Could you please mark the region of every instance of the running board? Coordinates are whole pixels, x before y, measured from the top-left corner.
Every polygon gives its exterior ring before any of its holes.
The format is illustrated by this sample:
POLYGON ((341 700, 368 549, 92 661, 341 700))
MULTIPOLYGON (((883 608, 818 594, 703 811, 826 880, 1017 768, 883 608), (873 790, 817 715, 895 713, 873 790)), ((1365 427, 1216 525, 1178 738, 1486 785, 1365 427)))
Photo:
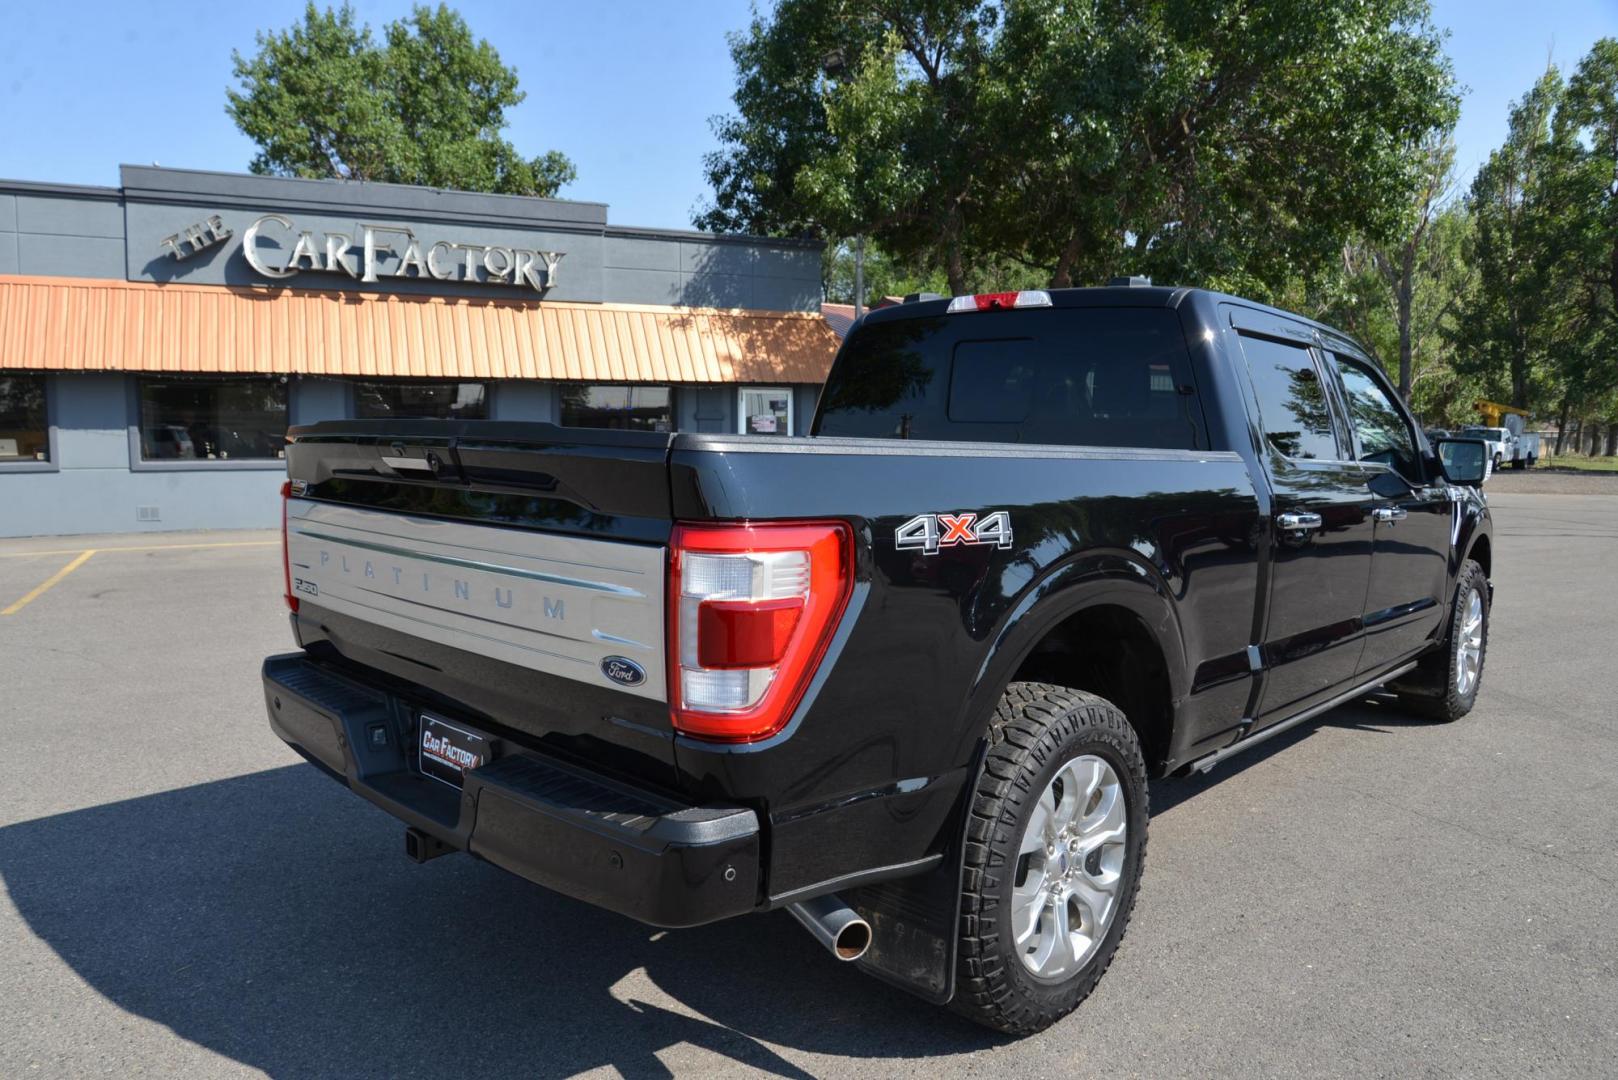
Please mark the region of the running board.
POLYGON ((1399 677, 1415 668, 1418 662, 1412 661, 1277 723, 1193 762, 1187 768, 1187 773, 1205 773, 1220 762, 1295 726, 1367 693, 1399 677))

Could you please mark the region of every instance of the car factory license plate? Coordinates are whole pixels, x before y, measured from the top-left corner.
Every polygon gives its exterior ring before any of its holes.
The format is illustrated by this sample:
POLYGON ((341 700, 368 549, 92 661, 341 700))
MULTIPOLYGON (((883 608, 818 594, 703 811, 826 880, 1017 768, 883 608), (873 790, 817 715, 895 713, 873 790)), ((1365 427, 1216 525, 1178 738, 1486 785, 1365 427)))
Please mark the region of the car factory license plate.
POLYGON ((420 769, 424 774, 458 788, 462 786, 465 773, 486 763, 489 759, 489 741, 486 737, 436 718, 425 715, 421 716, 419 758, 420 769))

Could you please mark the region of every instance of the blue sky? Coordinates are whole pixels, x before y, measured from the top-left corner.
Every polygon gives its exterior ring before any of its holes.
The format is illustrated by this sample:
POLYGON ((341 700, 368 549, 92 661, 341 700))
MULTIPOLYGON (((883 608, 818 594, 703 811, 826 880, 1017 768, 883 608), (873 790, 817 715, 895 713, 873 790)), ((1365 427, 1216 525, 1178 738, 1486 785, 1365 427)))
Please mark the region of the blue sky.
MULTIPOLYGON (((285 27, 300 18, 302 0, 258 0, 254 3, 25 1, 11 6, 0 46, 0 177, 115 186, 120 162, 243 172, 254 150, 223 112, 232 47, 250 53, 256 29, 285 27)), ((511 114, 510 138, 527 154, 557 148, 574 158, 580 177, 563 195, 610 203, 610 221, 631 225, 685 228, 705 192, 701 156, 714 147, 708 118, 729 109, 733 74, 723 38, 748 20, 748 0, 696 0, 690 3, 516 4, 463 0, 457 5, 476 33, 489 39, 518 71, 529 99, 511 114)), ((1618 33, 1618 0, 1437 0, 1434 21, 1451 31, 1449 49, 1460 81, 1469 87, 1457 133, 1458 162, 1468 175, 1504 136, 1507 106, 1542 72, 1548 57, 1569 70, 1599 36, 1618 33)), ((408 2, 359 1, 359 16, 376 28, 409 9, 408 2)))

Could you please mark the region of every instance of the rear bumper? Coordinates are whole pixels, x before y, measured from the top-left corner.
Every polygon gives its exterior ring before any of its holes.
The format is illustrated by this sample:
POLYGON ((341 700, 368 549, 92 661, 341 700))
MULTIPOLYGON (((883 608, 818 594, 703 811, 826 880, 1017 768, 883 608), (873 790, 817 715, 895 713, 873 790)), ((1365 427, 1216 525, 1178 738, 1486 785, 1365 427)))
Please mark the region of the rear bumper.
POLYGON ((414 765, 417 709, 399 696, 323 666, 298 653, 267 658, 262 670, 270 727, 284 741, 368 801, 453 848, 463 850, 555 891, 657 926, 692 926, 752 911, 759 905, 760 845, 758 816, 746 807, 691 807, 496 739, 494 761, 468 774, 463 791, 421 774, 414 765))

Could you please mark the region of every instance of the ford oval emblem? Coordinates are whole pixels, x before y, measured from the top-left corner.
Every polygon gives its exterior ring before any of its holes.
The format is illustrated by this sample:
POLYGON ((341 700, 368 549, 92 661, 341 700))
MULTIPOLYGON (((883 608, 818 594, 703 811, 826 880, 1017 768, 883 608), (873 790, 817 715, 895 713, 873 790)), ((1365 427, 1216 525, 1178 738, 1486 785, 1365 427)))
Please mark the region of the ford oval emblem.
POLYGON ((600 663, 601 672, 610 680, 623 686, 638 686, 645 681, 646 673, 638 663, 625 657, 613 655, 603 658, 600 663))

